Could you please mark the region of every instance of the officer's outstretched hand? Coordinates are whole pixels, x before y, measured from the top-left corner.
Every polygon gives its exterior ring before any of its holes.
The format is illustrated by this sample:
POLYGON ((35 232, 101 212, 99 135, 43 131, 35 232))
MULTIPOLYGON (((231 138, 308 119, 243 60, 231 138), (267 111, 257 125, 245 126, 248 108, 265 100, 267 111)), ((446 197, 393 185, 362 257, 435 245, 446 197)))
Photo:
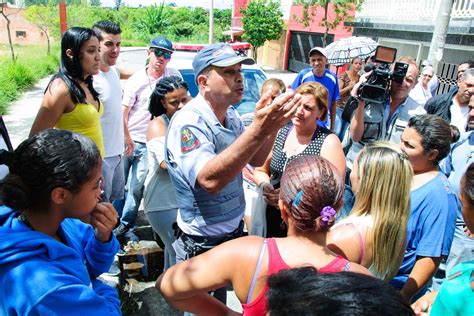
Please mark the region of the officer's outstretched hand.
POLYGON ((255 108, 255 115, 253 123, 257 124, 262 133, 269 135, 277 131, 282 127, 293 117, 301 103, 301 94, 295 94, 291 89, 272 100, 272 92, 270 87, 268 90, 263 93, 255 108))

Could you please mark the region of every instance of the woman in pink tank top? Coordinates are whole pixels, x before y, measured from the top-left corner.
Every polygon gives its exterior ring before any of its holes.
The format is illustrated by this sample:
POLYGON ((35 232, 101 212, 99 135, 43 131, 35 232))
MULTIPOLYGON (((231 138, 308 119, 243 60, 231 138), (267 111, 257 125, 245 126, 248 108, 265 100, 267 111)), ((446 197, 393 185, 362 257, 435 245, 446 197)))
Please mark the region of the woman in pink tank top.
POLYGON ((288 237, 265 239, 253 235, 229 241, 207 252, 172 267, 159 277, 156 286, 167 300, 176 308, 198 314, 213 315, 229 315, 234 312, 209 294, 209 291, 231 284, 242 305, 244 315, 265 315, 266 309, 267 276, 284 269, 305 266, 313 266, 320 273, 327 273, 343 271, 354 271, 370 275, 367 269, 357 264, 351 263, 330 251, 326 246, 326 237, 328 229, 332 226, 337 210, 342 206, 343 180, 336 167, 324 158, 317 156, 304 156, 291 161, 287 166, 282 178, 279 205, 282 218, 288 225, 288 237))

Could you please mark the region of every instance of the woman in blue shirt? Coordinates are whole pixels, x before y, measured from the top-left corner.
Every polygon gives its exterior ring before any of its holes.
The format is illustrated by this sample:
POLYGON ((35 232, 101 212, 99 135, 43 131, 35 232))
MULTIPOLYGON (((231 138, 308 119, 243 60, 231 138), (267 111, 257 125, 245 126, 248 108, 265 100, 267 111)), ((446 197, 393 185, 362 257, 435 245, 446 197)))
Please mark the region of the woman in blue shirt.
POLYGON ((400 148, 406 152, 412 165, 414 173, 411 190, 411 204, 410 217, 408 222, 407 241, 404 259, 396 277, 390 283, 401 290, 401 294, 409 301, 425 293, 427 285, 437 270, 443 256, 448 256, 454 233, 457 204, 457 198, 445 176, 439 171, 438 164, 449 152, 450 148, 451 133, 449 125, 440 117, 433 115, 419 115, 411 118, 401 137, 400 148))

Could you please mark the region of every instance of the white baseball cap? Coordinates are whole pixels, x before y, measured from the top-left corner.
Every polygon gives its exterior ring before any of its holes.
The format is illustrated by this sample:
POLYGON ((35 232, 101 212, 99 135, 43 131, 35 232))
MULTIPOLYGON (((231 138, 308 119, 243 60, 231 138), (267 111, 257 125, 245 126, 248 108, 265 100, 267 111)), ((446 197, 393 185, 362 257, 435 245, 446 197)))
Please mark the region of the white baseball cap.
POLYGON ((311 56, 314 52, 318 52, 326 58, 327 58, 327 55, 325 49, 321 47, 316 47, 312 48, 309 52, 308 56, 311 56))

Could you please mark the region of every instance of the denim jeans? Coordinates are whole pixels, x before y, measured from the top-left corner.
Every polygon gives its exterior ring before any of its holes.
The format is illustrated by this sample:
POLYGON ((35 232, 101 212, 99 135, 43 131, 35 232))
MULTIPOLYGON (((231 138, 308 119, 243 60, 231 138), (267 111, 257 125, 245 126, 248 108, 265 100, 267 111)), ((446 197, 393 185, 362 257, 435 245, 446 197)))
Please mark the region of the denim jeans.
POLYGON ((438 290, 445 278, 449 276, 451 271, 453 267, 461 263, 470 261, 474 260, 474 238, 470 238, 466 236, 463 230, 463 226, 456 226, 454 236, 448 257, 441 263, 439 268, 435 275, 432 279, 432 285, 430 289, 432 291, 438 290))
POLYGON ((116 200, 114 204, 119 214, 121 214, 121 223, 131 228, 135 226, 139 206, 143 195, 144 183, 148 169, 147 149, 146 144, 142 143, 134 142, 134 153, 130 156, 124 156, 124 168, 126 183, 128 179, 128 191, 124 201, 116 200), (123 202, 123 210, 121 210, 121 205, 123 202))
POLYGON ((334 132, 335 135, 338 136, 342 143, 346 132, 349 126, 349 122, 346 121, 342 119, 342 114, 344 110, 343 108, 337 107, 336 110, 336 118, 334 132))
POLYGON ((172 244, 176 239, 174 232, 173 225, 176 221, 177 215, 177 209, 175 208, 173 209, 156 211, 152 212, 146 212, 146 216, 151 225, 153 229, 159 236, 165 246, 164 253, 164 271, 165 271, 176 263, 176 254, 172 244))

